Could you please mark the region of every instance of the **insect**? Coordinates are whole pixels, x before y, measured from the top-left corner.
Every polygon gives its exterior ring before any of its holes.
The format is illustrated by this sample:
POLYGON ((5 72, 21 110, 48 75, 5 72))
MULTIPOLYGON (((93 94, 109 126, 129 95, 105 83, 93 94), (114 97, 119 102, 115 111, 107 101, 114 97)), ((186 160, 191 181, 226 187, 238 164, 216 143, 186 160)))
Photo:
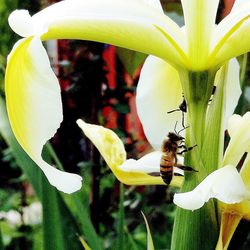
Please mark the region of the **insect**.
MULTIPOLYGON (((187 111, 187 103, 184 97, 184 94, 183 96, 183 100, 182 102, 177 109, 172 110, 167 112, 167 114, 174 113, 172 112, 181 111, 182 113, 182 124, 183 128, 186 128, 184 122, 184 113, 188 112, 187 111)), ((212 93, 212 95, 214 95, 216 90, 216 86, 213 86, 212 93)), ((209 101, 211 102, 212 100, 210 99, 209 101)))
POLYGON ((176 167, 186 171, 193 171, 197 172, 197 170, 195 170, 191 167, 182 165, 183 164, 178 163, 177 155, 182 155, 183 153, 188 151, 192 149, 197 145, 187 148, 183 143, 184 139, 179 133, 169 132, 167 139, 164 140, 162 146, 162 154, 160 162, 160 175, 164 182, 168 185, 169 185, 173 177, 173 168, 176 167))
POLYGON ((181 104, 180 104, 178 109, 175 109, 168 112, 166 113, 168 114, 178 111, 182 111, 182 124, 183 128, 185 128, 184 119, 184 113, 188 112, 187 111, 187 104, 185 99, 183 95, 183 100, 181 104))

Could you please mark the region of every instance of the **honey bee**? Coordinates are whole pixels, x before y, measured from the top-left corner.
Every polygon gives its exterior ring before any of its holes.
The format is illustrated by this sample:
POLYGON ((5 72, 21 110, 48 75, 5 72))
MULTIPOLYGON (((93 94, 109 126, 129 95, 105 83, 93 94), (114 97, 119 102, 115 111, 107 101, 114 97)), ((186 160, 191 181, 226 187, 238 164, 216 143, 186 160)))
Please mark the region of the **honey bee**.
POLYGON ((188 151, 195 147, 197 145, 187 148, 184 144, 183 146, 184 138, 177 133, 171 132, 169 132, 167 139, 163 141, 162 148, 162 154, 160 162, 160 175, 164 182, 168 185, 169 185, 173 177, 173 168, 176 167, 186 171, 193 171, 197 172, 197 170, 195 170, 191 167, 182 165, 183 164, 178 163, 177 156, 178 155, 182 155, 183 153, 188 151))

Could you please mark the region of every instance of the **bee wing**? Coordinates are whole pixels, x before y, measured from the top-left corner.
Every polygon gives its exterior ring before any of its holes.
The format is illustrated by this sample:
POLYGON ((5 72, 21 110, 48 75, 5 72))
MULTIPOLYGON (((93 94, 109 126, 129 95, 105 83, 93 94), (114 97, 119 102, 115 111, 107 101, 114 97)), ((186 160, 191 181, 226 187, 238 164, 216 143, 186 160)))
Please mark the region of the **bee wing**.
POLYGON ((174 167, 173 170, 173 174, 177 176, 179 175, 184 176, 184 170, 181 169, 177 167, 174 167))
MULTIPOLYGON (((177 167, 174 167, 173 169, 173 173, 179 174, 183 176, 184 175, 184 171, 181 169, 177 167)), ((181 155, 177 155, 177 163, 181 165, 184 165, 184 157, 181 155)))

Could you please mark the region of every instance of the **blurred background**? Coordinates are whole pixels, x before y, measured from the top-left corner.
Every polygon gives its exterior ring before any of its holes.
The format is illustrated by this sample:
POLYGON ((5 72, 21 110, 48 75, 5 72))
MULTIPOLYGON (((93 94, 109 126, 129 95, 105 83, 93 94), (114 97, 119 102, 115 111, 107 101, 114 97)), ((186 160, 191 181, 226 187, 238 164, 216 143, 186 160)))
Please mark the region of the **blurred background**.
MULTIPOLYGON (((49 41, 44 44, 47 49, 53 69, 59 79, 62 93, 64 120, 56 135, 45 145, 43 154, 44 158, 59 168, 70 172, 79 173, 83 176, 84 182, 83 188, 78 192, 72 195, 67 195, 59 192, 49 185, 40 170, 30 159, 15 140, 8 123, 4 98, 4 76, 6 64, 6 58, 12 47, 19 37, 11 31, 7 23, 8 16, 14 9, 28 9, 32 14, 57 1, 47 0, 0 0, 0 172, 0 250, 20 249, 73 250, 88 248, 85 243, 92 249, 146 249, 146 228, 140 211, 143 211, 148 220, 156 249, 170 249, 171 234, 175 213, 175 209, 172 203, 173 189, 159 186, 140 187, 126 186, 119 183, 91 143, 83 135, 75 122, 79 117, 90 123, 100 124, 115 131, 123 141, 129 158, 138 158, 152 150, 146 139, 136 112, 135 101, 135 92, 141 67, 147 55, 104 44, 85 41, 73 41, 69 40, 49 41)), ((247 64, 247 54, 238 59, 242 65, 241 79, 243 94, 235 112, 241 114, 249 110, 250 93, 249 74, 249 68, 247 64)), ((250 249, 249 222, 242 221, 231 244, 231 249, 250 249)), ((167 15, 181 26, 184 24, 180 1, 171 0, 161 1, 167 15)), ((221 1, 217 19, 218 22, 230 11, 233 1, 221 1)))

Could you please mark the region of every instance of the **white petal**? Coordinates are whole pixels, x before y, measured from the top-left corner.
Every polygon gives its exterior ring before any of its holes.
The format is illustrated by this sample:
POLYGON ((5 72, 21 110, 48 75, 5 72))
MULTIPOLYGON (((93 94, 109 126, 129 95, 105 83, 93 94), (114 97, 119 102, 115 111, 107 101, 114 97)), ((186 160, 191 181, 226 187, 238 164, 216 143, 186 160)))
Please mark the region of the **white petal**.
MULTIPOLYGON (((163 153, 159 151, 155 151, 148 154, 137 160, 133 159, 129 159, 125 161, 122 165, 119 166, 119 169, 125 172, 136 172, 151 173, 160 174, 160 162, 162 154, 163 153)), ((184 175, 184 171, 178 167, 174 167, 173 170, 174 173, 178 173, 179 174, 184 175)), ((184 159, 185 158, 181 156, 177 156, 177 160, 179 164, 183 165, 184 159)))
POLYGON ((18 141, 26 152, 38 165, 42 170, 52 185, 62 192, 70 193, 79 190, 81 186, 81 177, 75 174, 63 172, 49 165, 42 159, 41 155, 44 144, 55 134, 63 118, 62 111, 62 106, 59 83, 50 66, 49 60, 45 50, 42 45, 41 41, 37 38, 32 39, 22 39, 14 48, 9 57, 6 73, 6 97, 8 114, 12 129, 18 141))
POLYGON ((19 35, 23 37, 28 37, 34 35, 34 30, 32 18, 27 10, 16 10, 12 12, 8 19, 9 24, 12 29, 13 30, 19 35))
POLYGON ((147 154, 138 160, 130 159, 126 160, 121 166, 119 166, 120 169, 127 172, 142 172, 149 173, 160 172, 160 161, 162 154, 160 151, 157 151, 147 154))
MULTIPOLYGON (((186 41, 179 27, 158 8, 153 8, 148 4, 141 0, 83 0, 61 1, 46 8, 32 16, 32 22, 19 22, 20 18, 15 11, 10 18, 12 27, 18 34, 43 36, 40 37, 45 40, 52 39, 77 39, 90 40, 113 44, 119 46, 135 50, 165 58, 176 64, 185 64, 185 55, 186 41), (23 30, 28 30, 28 32, 23 32, 23 30)), ((151 0, 151 5, 157 6, 157 2, 151 0)))
POLYGON ((156 57, 149 56, 146 60, 143 66, 137 88, 136 101, 138 114, 143 126, 144 131, 148 140, 155 150, 159 150, 163 141, 167 137, 168 132, 173 131, 176 123, 178 120, 177 129, 178 130, 182 128, 182 115, 180 111, 178 111, 168 114, 167 112, 177 109, 183 100, 182 93, 182 89, 179 76, 176 70, 164 61, 156 57))
POLYGON ((163 11, 160 1, 161 0, 143 0, 144 2, 153 7, 161 11, 163 11))
POLYGON ((243 125, 242 124, 243 121, 241 116, 237 114, 233 114, 228 120, 228 130, 230 137, 234 137, 236 132, 241 128, 239 127, 243 125))
POLYGON ((76 174, 65 172, 50 166, 50 165, 41 159, 34 159, 34 160, 41 168, 46 176, 51 185, 55 186, 58 190, 68 194, 70 194, 77 191, 81 189, 82 185, 82 177, 76 174))
POLYGON ((237 105, 242 92, 240 86, 240 67, 238 62, 236 58, 233 58, 233 59, 229 61, 228 68, 225 85, 226 83, 226 94, 225 99, 226 97, 225 106, 225 121, 228 121, 229 118, 233 113, 237 105))
POLYGON ((236 166, 239 162, 244 153, 250 151, 250 129, 249 131, 250 123, 250 112, 246 112, 242 117, 237 115, 233 115, 230 119, 229 121, 229 125, 230 141, 226 150, 225 155, 224 153, 223 165, 230 164, 232 164, 236 166))
POLYGON ((235 0, 234 5, 233 3, 233 7, 230 13, 237 11, 239 11, 237 10, 243 6, 240 5, 245 4, 247 3, 247 0, 235 0))
POLYGON ((210 198, 215 198, 225 203, 230 204, 238 203, 245 199, 249 199, 250 197, 249 191, 246 188, 240 175, 234 166, 228 165, 215 171, 209 175, 193 190, 189 192, 176 194, 174 196, 174 203, 180 207, 185 209, 192 210, 198 209, 202 207, 210 198))

